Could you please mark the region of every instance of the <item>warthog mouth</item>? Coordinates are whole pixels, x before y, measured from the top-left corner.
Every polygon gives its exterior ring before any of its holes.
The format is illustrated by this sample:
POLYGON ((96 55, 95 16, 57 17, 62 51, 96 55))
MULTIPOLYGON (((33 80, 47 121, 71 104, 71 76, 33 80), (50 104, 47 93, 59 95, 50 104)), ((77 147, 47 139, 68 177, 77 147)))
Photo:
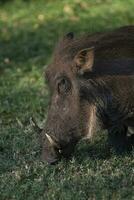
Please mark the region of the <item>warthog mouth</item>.
MULTIPOLYGON (((49 148, 49 150, 47 146, 45 146, 45 150, 46 148, 48 153, 45 153, 48 156, 44 156, 44 150, 42 152, 42 160, 46 160, 49 164, 55 164, 63 158, 68 159, 70 158, 73 152, 76 145, 80 138, 75 139, 77 138, 71 140, 68 144, 62 141, 60 145, 59 142, 57 142, 55 138, 48 133, 45 133, 46 138, 49 143, 48 142, 49 148)), ((37 123, 35 119, 34 118, 30 118, 30 123, 34 130, 38 132, 40 138, 41 140, 42 134, 43 133, 44 133, 43 129, 40 128, 37 123)), ((43 145, 41 141, 40 140, 41 145, 43 145)))
POLYGON ((59 160, 60 162, 61 158, 69 159, 74 151, 75 145, 76 147, 77 140, 73 140, 66 144, 63 142, 60 144, 52 138, 53 137, 48 134, 45 134, 47 139, 48 140, 50 145, 50 149, 46 160, 49 164, 56 164, 59 160), (51 151, 51 155, 49 157, 49 155, 51 151))

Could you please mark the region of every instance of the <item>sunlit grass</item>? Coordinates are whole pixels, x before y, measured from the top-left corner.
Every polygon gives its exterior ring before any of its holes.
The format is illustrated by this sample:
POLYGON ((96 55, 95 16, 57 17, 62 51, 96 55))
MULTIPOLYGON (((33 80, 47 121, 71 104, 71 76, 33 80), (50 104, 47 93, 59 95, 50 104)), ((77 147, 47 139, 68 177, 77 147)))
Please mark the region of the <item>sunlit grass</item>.
POLYGON ((15 1, 7 1, 7 3, 0 4, 0 200, 15 199, 15 200, 54 199, 70 199, 74 200, 83 199, 109 199, 132 200, 134 196, 133 188, 134 182, 134 161, 133 154, 120 156, 115 155, 114 152, 109 152, 105 135, 101 135, 89 144, 83 142, 77 146, 74 156, 71 160, 67 162, 63 159, 57 166, 50 166, 40 161, 39 157, 40 153, 40 149, 38 141, 38 136, 33 130, 29 121, 31 116, 35 117, 38 123, 42 126, 45 120, 46 116, 49 97, 44 80, 43 73, 44 67, 49 63, 54 46, 60 35, 69 31, 74 31, 77 36, 84 32, 93 32, 113 29, 120 26, 134 24, 134 0, 84 0, 54 0, 37 0, 25 1, 17 0, 15 1))

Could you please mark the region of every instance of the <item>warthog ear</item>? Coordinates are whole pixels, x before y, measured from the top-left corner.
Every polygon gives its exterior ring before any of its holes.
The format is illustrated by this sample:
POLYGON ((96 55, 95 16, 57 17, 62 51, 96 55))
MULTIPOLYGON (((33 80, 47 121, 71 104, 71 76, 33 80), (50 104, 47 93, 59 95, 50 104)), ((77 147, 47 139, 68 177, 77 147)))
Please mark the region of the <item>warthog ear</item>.
POLYGON ((94 47, 89 47, 91 48, 87 48, 82 50, 78 52, 74 59, 74 61, 78 69, 78 73, 82 74, 87 71, 91 71, 93 66, 94 60, 94 47))

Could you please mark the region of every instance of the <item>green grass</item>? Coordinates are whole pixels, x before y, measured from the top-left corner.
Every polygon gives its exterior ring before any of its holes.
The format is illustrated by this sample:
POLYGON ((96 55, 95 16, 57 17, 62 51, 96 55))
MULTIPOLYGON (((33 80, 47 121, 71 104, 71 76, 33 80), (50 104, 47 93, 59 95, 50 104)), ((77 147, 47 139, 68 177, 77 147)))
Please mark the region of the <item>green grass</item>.
POLYGON ((69 31, 74 31, 76 35, 86 32, 93 32, 106 30, 110 30, 116 27, 134 24, 134 0, 77 0, 39 0, 23 1, 19 0, 13 1, 10 0, 5 3, 0 4, 0 200, 50 200, 97 200, 117 200, 130 200, 134 199, 134 163, 133 154, 127 154, 122 156, 118 156, 113 153, 109 153, 106 143, 106 137, 103 135, 92 142, 90 144, 83 142, 77 146, 74 156, 71 160, 67 162, 63 160, 55 166, 49 166, 41 162, 39 158, 40 153, 37 134, 32 129, 29 122, 30 117, 33 115, 41 126, 45 120, 48 102, 48 93, 43 78, 43 69, 50 61, 54 45, 60 35, 69 31))

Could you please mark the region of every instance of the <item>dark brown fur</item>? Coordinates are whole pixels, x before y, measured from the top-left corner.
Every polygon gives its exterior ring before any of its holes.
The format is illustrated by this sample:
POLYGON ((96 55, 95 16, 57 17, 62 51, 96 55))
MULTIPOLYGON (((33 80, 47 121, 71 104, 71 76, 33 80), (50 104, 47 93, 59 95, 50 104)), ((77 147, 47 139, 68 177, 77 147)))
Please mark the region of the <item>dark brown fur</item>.
MULTIPOLYGON (((95 131, 98 123, 103 128, 107 129, 109 133, 109 143, 115 146, 115 147, 118 152, 122 152, 124 149, 131 148, 131 137, 127 138, 127 132, 132 133, 134 128, 134 29, 133 25, 128 27, 123 27, 108 33, 99 33, 91 35, 83 36, 77 39, 73 38, 73 34, 69 34, 60 41, 55 50, 53 61, 49 66, 46 72, 46 77, 49 86, 52 93, 48 116, 45 129, 41 132, 42 140, 42 158, 50 163, 53 163, 58 160, 61 156, 68 157, 74 149, 77 142, 83 137, 91 138, 95 131), (87 59, 87 54, 81 50, 94 46, 94 64, 92 68, 80 74, 80 67, 76 62, 75 58, 79 51, 81 55, 79 62, 84 58, 87 59), (50 140, 46 137, 46 133, 51 137, 55 145, 50 144, 50 140)), ((93 52, 89 54, 92 59, 93 52)), ((87 66, 85 62, 83 65, 87 66)))

